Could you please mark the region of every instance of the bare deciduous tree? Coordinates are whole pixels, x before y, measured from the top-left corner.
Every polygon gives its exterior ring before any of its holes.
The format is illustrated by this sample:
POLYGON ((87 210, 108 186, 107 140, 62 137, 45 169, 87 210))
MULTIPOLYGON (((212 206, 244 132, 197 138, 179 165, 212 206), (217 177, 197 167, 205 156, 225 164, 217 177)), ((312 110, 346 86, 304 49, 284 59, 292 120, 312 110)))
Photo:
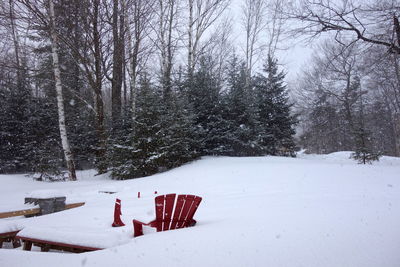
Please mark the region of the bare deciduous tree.
POLYGON ((176 33, 177 29, 178 21, 177 17, 178 13, 178 0, 159 0, 158 2, 156 14, 156 25, 153 26, 156 34, 156 38, 154 43, 158 49, 160 54, 161 68, 161 83, 163 90, 164 96, 167 97, 170 95, 172 88, 171 79, 174 55, 178 47, 178 43, 180 40, 176 33))
POLYGON ((259 42, 261 34, 265 29, 266 25, 266 4, 265 0, 245 0, 242 9, 243 15, 242 20, 242 24, 245 30, 245 43, 245 60, 247 72, 247 83, 252 74, 252 69, 255 62, 255 56, 257 56, 261 50, 259 46, 259 42))
POLYGON ((144 39, 148 36, 150 28, 150 23, 154 12, 153 8, 156 0, 135 0, 127 3, 127 20, 128 49, 129 63, 128 68, 130 79, 131 109, 132 118, 135 119, 136 114, 137 82, 137 78, 141 61, 143 61, 146 57, 144 54, 147 48, 143 46, 144 39))
POLYGON ((188 20, 188 46, 188 72, 190 76, 192 75, 198 60, 200 52, 205 49, 206 45, 201 46, 200 42, 202 37, 206 31, 221 15, 229 4, 231 0, 187 0, 188 2, 189 19, 188 20))
POLYGON ((64 102, 62 88, 61 76, 59 59, 58 52, 58 39, 56 31, 54 5, 53 0, 49 0, 49 20, 52 54, 54 75, 56 92, 57 92, 57 102, 58 110, 59 126, 61 141, 69 173, 69 179, 75 181, 76 179, 75 166, 72 153, 69 144, 66 126, 64 107, 64 102))
POLYGON ((303 1, 297 1, 294 5, 290 6, 286 12, 289 18, 295 19, 302 22, 300 26, 295 28, 292 32, 293 33, 315 37, 327 32, 333 33, 335 40, 344 45, 350 45, 357 41, 362 41, 367 44, 382 46, 392 53, 400 54, 400 27, 398 15, 399 6, 396 1, 386 0, 373 2, 360 0, 305 0, 303 1))
POLYGON ((269 0, 267 7, 267 21, 266 28, 268 33, 267 40, 267 47, 268 51, 267 52, 269 56, 274 56, 277 49, 279 49, 278 45, 282 38, 284 31, 285 24, 287 19, 283 14, 284 9, 286 5, 286 0, 269 0))
POLYGON ((116 0, 113 0, 112 23, 113 48, 112 69, 112 120, 116 121, 120 118, 122 105, 121 99, 121 95, 123 80, 124 54, 125 56, 125 7, 125 0, 120 1, 116 0))

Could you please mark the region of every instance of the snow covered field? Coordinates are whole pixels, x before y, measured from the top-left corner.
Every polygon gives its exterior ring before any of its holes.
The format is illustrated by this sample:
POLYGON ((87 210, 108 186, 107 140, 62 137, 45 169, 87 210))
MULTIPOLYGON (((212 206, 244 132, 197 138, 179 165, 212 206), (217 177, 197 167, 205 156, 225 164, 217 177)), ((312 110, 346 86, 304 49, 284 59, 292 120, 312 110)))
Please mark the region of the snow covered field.
POLYGON ((30 252, 8 248, 0 249, 0 266, 205 266, 251 266, 360 267, 375 266, 400 267, 400 159, 387 157, 372 165, 359 165, 349 158, 348 151, 326 155, 301 155, 297 158, 266 157, 248 158, 208 157, 168 172, 141 179, 125 181, 112 181, 105 176, 93 176, 93 171, 80 172, 77 182, 48 183, 35 181, 22 175, 0 175, 0 212, 24 207, 23 202, 24 197, 33 194, 45 194, 56 191, 67 196, 67 203, 86 201, 86 206, 40 217, 0 219, 0 232, 23 228, 26 233, 88 245, 105 247, 106 249, 94 252, 81 254, 30 252), (202 196, 203 200, 194 218, 199 222, 195 227, 157 233, 149 232, 138 238, 132 239, 132 219, 150 220, 154 218, 154 190, 160 194, 173 193, 184 193, 202 196), (122 218, 127 226, 119 228, 111 228, 115 197, 122 199, 122 218), (99 191, 116 191, 116 194, 106 194, 99 191), (136 198, 138 190, 142 195, 141 199, 136 198))

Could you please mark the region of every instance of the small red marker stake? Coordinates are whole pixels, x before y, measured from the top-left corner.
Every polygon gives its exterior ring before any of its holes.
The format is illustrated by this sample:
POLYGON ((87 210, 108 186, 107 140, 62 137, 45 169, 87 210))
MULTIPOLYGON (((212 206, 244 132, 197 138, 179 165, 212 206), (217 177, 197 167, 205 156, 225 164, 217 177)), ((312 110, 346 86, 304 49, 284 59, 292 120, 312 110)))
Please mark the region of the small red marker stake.
POLYGON ((138 192, 138 198, 140 198, 140 192, 138 192))
POLYGON ((157 194, 159 192, 155 191, 154 194, 157 194))
POLYGON ((112 225, 112 227, 116 227, 125 226, 125 225, 122 221, 120 216, 122 215, 121 210, 121 201, 120 199, 116 199, 114 213, 114 221, 112 225))

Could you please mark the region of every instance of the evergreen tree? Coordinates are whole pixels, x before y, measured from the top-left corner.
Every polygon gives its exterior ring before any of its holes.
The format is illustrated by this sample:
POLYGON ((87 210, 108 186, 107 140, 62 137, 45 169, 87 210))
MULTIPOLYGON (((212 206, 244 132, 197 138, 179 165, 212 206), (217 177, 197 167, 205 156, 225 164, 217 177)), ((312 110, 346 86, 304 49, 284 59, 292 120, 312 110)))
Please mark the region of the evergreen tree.
POLYGON ((127 126, 121 133, 119 139, 115 139, 111 149, 112 176, 117 179, 127 179, 146 176, 175 167, 179 166, 197 157, 198 153, 195 148, 193 125, 190 114, 184 104, 175 99, 171 91, 168 100, 159 88, 154 87, 147 79, 142 79, 137 97, 137 108, 135 120, 131 125, 131 127, 127 126))
POLYGON ((230 68, 228 74, 228 83, 229 91, 226 96, 226 102, 225 104, 228 110, 227 117, 229 128, 229 141, 231 149, 228 153, 233 156, 249 156, 258 155, 260 152, 256 142, 255 130, 256 122, 256 115, 253 96, 251 88, 246 86, 246 71, 244 63, 240 62, 235 55, 230 62, 230 68))
POLYGON ((362 92, 361 87, 360 79, 357 77, 352 85, 353 94, 356 101, 359 103, 358 108, 358 119, 354 122, 353 127, 353 131, 355 143, 355 151, 352 155, 352 158, 363 164, 370 163, 373 161, 378 161, 380 156, 379 152, 374 151, 371 133, 366 127, 364 119, 364 108, 363 97, 364 93, 362 92))
POLYGON ((160 119, 161 117, 161 96, 150 84, 148 80, 142 79, 140 89, 137 96, 137 107, 136 116, 129 133, 123 138, 121 143, 113 145, 113 151, 112 174, 115 179, 127 179, 151 175, 159 171, 155 160, 159 157, 158 150, 160 137, 161 125, 160 119))
POLYGON ((49 101, 49 99, 43 98, 35 98, 32 102, 31 107, 32 112, 29 121, 29 126, 28 128, 30 139, 27 145, 31 148, 28 154, 30 158, 30 171, 40 174, 40 178, 43 180, 50 180, 63 178, 62 172, 63 164, 63 154, 59 136, 59 132, 57 118, 57 109, 55 101, 49 101))
POLYGON ((164 101, 162 108, 162 112, 161 121, 162 125, 161 132, 161 138, 160 143, 158 164, 164 169, 168 169, 179 166, 187 162, 196 158, 199 154, 197 150, 198 146, 196 139, 195 141, 196 134, 193 125, 193 117, 187 107, 187 105, 183 100, 179 100, 176 96, 174 98, 164 101))
POLYGON ((262 149, 262 154, 295 156, 295 145, 293 137, 295 133, 293 127, 296 122, 295 118, 290 113, 290 107, 288 93, 284 84, 285 75, 283 71, 279 71, 277 61, 269 56, 264 67, 264 73, 256 76, 254 82, 257 107, 257 124, 256 128, 258 139, 258 144, 262 149))
POLYGON ((355 151, 351 155, 352 158, 358 161, 358 163, 362 164, 371 163, 374 161, 378 161, 380 156, 381 156, 381 153, 377 152, 375 152, 371 146, 371 134, 368 130, 361 126, 356 130, 355 135, 356 135, 355 142, 356 147, 355 151))
POLYGON ((223 105, 221 94, 221 86, 218 82, 218 78, 213 75, 212 67, 209 60, 206 58, 202 58, 199 65, 199 69, 194 73, 192 79, 187 80, 187 90, 188 100, 194 115, 194 124, 197 134, 197 138, 199 142, 201 155, 214 155, 229 154, 230 150, 229 145, 229 127, 228 122, 224 116, 227 112, 226 106, 223 105))
POLYGON ((32 97, 29 89, 26 83, 21 83, 15 82, 17 79, 15 73, 9 73, 3 81, 3 86, 0 90, 0 122, 0 172, 12 172, 29 171, 29 159, 27 155, 30 149, 27 145, 29 142, 29 126, 30 106, 32 97))
POLYGON ((343 136, 343 131, 339 124, 343 121, 338 111, 332 98, 323 90, 316 90, 313 95, 315 99, 312 104, 312 108, 307 115, 307 121, 303 122, 308 125, 305 127, 304 131, 300 137, 300 142, 303 147, 306 147, 308 152, 324 154, 342 150, 343 145, 345 144, 343 136))

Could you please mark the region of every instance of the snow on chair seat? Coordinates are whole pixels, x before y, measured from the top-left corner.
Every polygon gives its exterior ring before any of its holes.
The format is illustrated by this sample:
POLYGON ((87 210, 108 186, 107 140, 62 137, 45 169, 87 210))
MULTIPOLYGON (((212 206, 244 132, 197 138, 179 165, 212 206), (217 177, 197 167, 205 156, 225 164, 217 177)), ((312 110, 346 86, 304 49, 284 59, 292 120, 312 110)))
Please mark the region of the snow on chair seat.
POLYGON ((144 223, 137 220, 133 220, 134 230, 134 237, 143 235, 143 225, 153 227, 157 229, 157 232, 170 230, 193 226, 197 223, 193 218, 193 217, 202 199, 201 197, 192 195, 178 195, 176 198, 176 194, 168 194, 155 197, 155 205, 156 219, 148 223, 144 223), (175 197, 177 202, 175 204, 175 197))

